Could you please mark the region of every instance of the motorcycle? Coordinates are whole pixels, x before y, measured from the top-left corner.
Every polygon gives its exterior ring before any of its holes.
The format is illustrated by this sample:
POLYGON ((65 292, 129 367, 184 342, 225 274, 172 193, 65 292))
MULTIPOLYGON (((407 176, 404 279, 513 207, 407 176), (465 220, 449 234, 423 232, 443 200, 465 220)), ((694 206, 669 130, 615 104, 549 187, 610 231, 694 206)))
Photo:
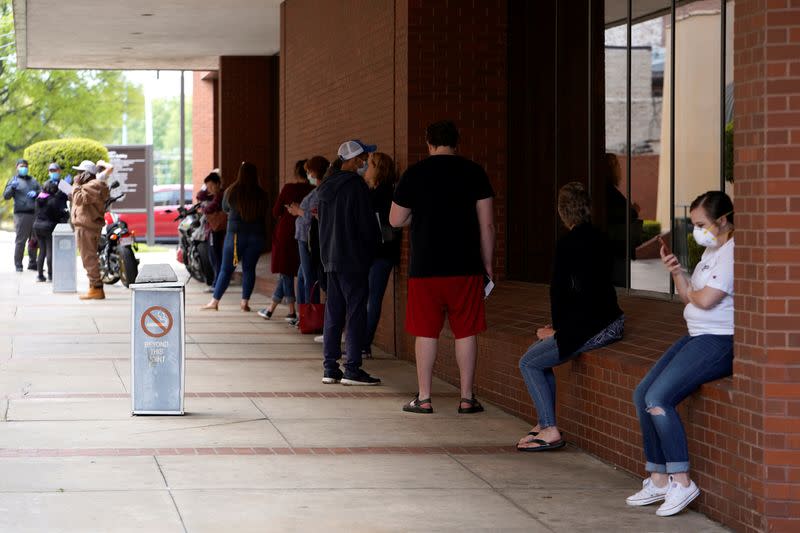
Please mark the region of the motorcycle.
MULTIPOLYGON (((135 281, 138 274, 138 267, 139 261, 133 252, 138 251, 138 245, 135 240, 135 232, 130 230, 126 222, 120 219, 119 215, 109 211, 109 207, 125 195, 121 195, 116 197, 112 197, 106 202, 104 220, 106 225, 102 228, 98 246, 98 251, 100 262, 101 279, 104 284, 113 284, 120 280, 125 288, 135 281)), ((120 185, 116 182, 109 187, 113 190, 120 185)))
POLYGON ((202 215, 199 211, 200 203, 187 208, 182 206, 177 208, 178 214, 174 221, 180 221, 178 226, 179 236, 179 246, 177 252, 177 260, 185 265, 192 278, 202 283, 213 282, 214 274, 209 255, 209 246, 204 228, 202 215))

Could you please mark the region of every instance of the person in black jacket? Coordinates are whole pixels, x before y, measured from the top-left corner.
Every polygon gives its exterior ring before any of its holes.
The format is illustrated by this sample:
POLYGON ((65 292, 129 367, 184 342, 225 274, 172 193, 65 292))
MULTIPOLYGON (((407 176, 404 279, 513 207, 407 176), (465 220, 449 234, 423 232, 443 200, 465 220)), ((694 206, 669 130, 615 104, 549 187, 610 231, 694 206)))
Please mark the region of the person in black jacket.
POLYGON ((400 263, 402 232, 392 227, 389 222, 389 215, 393 199, 396 176, 394 163, 390 156, 381 152, 375 152, 369 155, 368 168, 364 177, 370 191, 370 197, 376 225, 379 229, 377 251, 369 272, 369 296, 367 308, 367 332, 362 353, 363 358, 372 358, 371 348, 381 316, 382 302, 392 269, 400 263))
POLYGON ((59 191, 56 181, 50 180, 43 185, 43 190, 36 199, 36 211, 33 229, 39 244, 39 254, 37 260, 38 282, 52 281, 53 272, 52 267, 52 234, 56 225, 64 221, 68 216, 66 195, 59 191), (48 277, 44 278, 44 265, 47 261, 48 277))
POLYGON ((556 384, 553 368, 584 352, 604 346, 622 338, 625 317, 617 302, 612 273, 612 258, 607 239, 591 222, 591 201, 583 185, 578 182, 570 182, 559 191, 558 210, 561 220, 570 231, 557 244, 553 275, 550 290, 552 324, 539 329, 537 333, 539 341, 530 347, 520 361, 519 366, 530 395, 535 404, 539 423, 517 443, 517 449, 521 451, 544 451, 562 448, 565 444, 557 427, 555 414, 556 384))
POLYGON ((333 173, 318 187, 318 208, 321 258, 327 277, 327 297, 323 336, 324 367, 323 384, 341 383, 345 385, 380 385, 380 379, 371 376, 362 369, 362 350, 366 334, 368 288, 368 274, 372 264, 378 239, 378 227, 371 205, 368 187, 363 178, 366 171, 368 154, 375 151, 376 147, 354 140, 343 143, 338 150, 338 157, 342 162, 341 171, 333 173), (341 337, 347 322, 347 355, 344 374, 338 365, 341 357, 341 337))

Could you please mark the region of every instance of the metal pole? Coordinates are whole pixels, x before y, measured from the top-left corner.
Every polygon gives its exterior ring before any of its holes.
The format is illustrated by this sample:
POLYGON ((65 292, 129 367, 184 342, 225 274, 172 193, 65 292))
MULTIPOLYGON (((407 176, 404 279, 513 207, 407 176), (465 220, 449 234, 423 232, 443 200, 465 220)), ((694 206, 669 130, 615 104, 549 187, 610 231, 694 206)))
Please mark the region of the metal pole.
POLYGON ((626 79, 626 185, 626 289, 631 290, 631 218, 632 170, 632 134, 631 130, 632 118, 632 103, 631 103, 632 91, 632 0, 628 0, 627 5, 626 79))
POLYGON ((726 37, 727 31, 727 0, 721 0, 721 9, 720 16, 721 20, 720 27, 721 34, 720 73, 720 190, 725 192, 726 148, 726 71, 727 41, 726 37))
MULTIPOLYGON (((671 22, 670 35, 671 40, 670 45, 670 114, 669 118, 670 124, 670 199, 669 203, 670 209, 670 236, 672 250, 675 250, 675 211, 674 207, 675 199, 675 105, 675 90, 676 82, 675 78, 676 70, 676 0, 672 0, 670 18, 671 22)), ((674 296, 675 290, 673 277, 670 275, 670 294, 674 296)))
POLYGON ((593 128, 594 118, 593 113, 594 109, 593 102, 594 63, 593 50, 593 8, 594 0, 588 0, 588 22, 587 26, 588 30, 588 43, 587 47, 588 55, 587 105, 588 123, 588 145, 587 170, 588 174, 587 178, 588 190, 591 199, 593 196, 593 167, 594 145, 593 128))
POLYGON ((180 187, 179 206, 185 206, 185 91, 184 72, 182 69, 180 72, 180 187))

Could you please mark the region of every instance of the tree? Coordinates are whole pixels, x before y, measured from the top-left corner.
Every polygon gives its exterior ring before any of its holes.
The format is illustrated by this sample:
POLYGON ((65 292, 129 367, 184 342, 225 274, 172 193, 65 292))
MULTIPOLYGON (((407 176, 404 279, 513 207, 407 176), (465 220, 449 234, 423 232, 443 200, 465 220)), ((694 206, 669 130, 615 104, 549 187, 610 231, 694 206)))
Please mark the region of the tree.
MULTIPOLYGON (((35 142, 68 137, 84 137, 96 139, 105 144, 120 144, 124 111, 128 113, 129 138, 143 138, 143 89, 129 81, 118 71, 17 70, 13 17, 10 0, 0 0, 0 176, 13 174, 16 159, 22 156, 24 149, 35 142), (129 131, 140 127, 142 134, 129 131)), ((9 206, 4 202, 0 207, 0 216, 4 216, 9 206)))
MULTIPOLYGON (((160 184, 171 183, 179 183, 180 174, 180 97, 168 97, 153 100, 153 141, 155 152, 155 159, 154 171, 156 183, 160 184)), ((191 150, 192 146, 192 116, 191 112, 192 104, 191 97, 187 97, 185 104, 187 111, 185 115, 185 141, 187 153, 186 159, 185 172, 188 181, 191 182, 192 168, 191 150)))

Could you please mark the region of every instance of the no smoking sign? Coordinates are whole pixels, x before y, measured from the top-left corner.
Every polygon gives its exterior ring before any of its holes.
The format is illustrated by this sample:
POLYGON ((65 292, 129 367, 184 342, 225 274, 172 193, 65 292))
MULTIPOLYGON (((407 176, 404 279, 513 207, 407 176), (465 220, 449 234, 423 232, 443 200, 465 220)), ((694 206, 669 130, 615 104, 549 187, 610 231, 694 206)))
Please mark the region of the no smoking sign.
POLYGON ((141 317, 140 323, 143 331, 146 335, 155 338, 159 338, 168 334, 171 330, 174 323, 172 315, 166 308, 159 306, 152 306, 145 310, 141 317))

